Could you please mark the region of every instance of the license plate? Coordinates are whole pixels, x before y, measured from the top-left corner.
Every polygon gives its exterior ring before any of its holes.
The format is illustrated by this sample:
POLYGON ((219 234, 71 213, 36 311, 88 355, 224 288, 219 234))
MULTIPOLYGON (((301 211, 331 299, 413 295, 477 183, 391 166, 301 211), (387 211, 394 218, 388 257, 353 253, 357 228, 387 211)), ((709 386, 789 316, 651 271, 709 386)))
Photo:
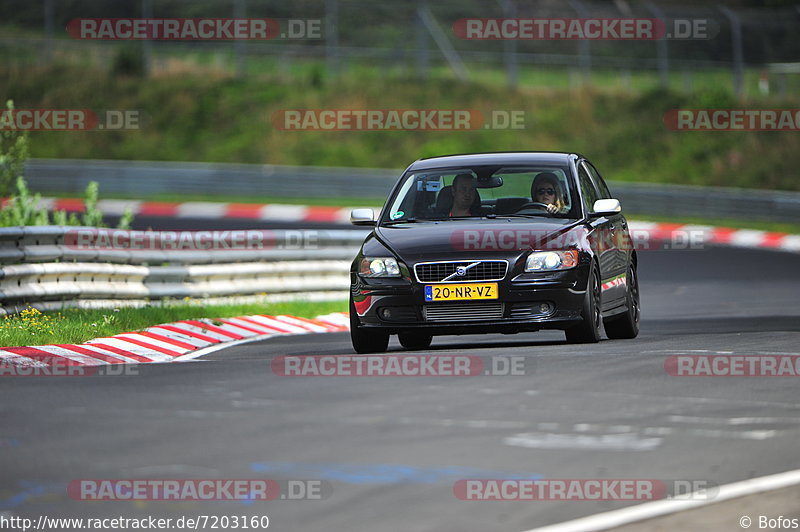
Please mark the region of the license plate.
POLYGON ((498 283, 466 283, 464 284, 427 285, 424 287, 425 299, 426 302, 435 301, 472 300, 498 299, 498 283))

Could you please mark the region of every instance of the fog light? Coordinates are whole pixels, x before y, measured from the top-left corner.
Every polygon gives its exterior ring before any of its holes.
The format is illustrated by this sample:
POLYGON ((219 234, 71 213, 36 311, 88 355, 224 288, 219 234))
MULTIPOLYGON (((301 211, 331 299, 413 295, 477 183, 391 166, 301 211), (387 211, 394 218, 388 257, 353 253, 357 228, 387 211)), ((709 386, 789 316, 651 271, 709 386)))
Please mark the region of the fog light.
POLYGON ((539 306, 539 310, 541 314, 548 314, 553 311, 553 306, 548 302, 544 302, 546 303, 541 303, 539 306))
POLYGON ((390 308, 382 308, 380 311, 380 317, 386 320, 390 320, 392 317, 392 313, 390 308))

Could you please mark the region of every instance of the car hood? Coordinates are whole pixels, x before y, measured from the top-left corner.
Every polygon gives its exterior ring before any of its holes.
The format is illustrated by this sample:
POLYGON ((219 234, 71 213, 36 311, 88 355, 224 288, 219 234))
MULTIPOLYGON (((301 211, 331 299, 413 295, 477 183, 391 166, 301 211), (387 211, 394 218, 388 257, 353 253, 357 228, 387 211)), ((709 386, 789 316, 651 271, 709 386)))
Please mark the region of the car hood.
POLYGON ((379 227, 375 229, 375 237, 403 260, 410 263, 435 260, 457 260, 497 258, 512 260, 534 249, 559 249, 573 245, 580 239, 580 221, 566 219, 526 220, 499 218, 492 220, 482 219, 478 222, 474 219, 450 220, 439 222, 421 222, 379 227))

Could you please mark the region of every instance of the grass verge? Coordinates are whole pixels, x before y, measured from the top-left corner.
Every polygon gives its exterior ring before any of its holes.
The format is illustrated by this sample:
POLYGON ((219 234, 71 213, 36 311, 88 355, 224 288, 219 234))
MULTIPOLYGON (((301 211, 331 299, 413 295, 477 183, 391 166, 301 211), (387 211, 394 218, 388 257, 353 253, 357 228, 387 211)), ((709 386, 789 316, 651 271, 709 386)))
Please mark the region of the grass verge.
MULTIPOLYGON (((32 131, 32 157, 214 162, 386 168, 402 168, 420 157, 467 152, 530 150, 578 151, 592 158, 607 180, 800 190, 795 170, 800 163, 795 131, 674 131, 665 126, 665 112, 675 109, 775 108, 796 109, 798 95, 774 96, 751 95, 742 103, 723 85, 698 87, 692 94, 655 89, 609 92, 587 87, 571 89, 529 86, 510 89, 500 84, 478 79, 463 83, 434 77, 423 84, 411 77, 388 78, 375 71, 334 78, 322 73, 292 76, 267 71, 242 79, 176 73, 148 78, 121 76, 99 67, 58 65, 24 68, 0 65, 0 94, 15 101, 18 108, 58 108, 137 110, 142 118, 139 130, 65 132, 61 131, 32 131), (285 130, 279 118, 286 109, 431 109, 472 109, 480 112, 490 126, 495 112, 520 111, 525 119, 523 129, 425 130, 377 130, 363 131, 285 130)), ((253 194, 270 195, 269 189, 254 187, 253 194)))
POLYGON ((27 309, 19 314, 0 319, 0 347, 58 344, 73 344, 80 343, 99 337, 144 329, 149 326, 186 319, 208 318, 218 318, 257 314, 269 314, 273 315, 288 314, 303 317, 312 318, 318 315, 347 310, 347 302, 343 300, 326 302, 287 302, 263 304, 197 306, 193 305, 161 307, 129 308, 99 310, 67 309, 57 312, 43 313, 34 309, 27 309))

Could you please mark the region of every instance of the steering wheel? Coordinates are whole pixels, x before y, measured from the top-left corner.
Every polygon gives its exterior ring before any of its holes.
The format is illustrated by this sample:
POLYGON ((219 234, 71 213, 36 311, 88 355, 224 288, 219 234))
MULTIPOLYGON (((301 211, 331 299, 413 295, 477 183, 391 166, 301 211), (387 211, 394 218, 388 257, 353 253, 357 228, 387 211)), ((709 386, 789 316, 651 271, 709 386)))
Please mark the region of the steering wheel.
POLYGON ((537 202, 530 202, 523 205, 517 209, 517 212, 531 208, 541 209, 546 211, 548 207, 548 205, 543 203, 537 202))

